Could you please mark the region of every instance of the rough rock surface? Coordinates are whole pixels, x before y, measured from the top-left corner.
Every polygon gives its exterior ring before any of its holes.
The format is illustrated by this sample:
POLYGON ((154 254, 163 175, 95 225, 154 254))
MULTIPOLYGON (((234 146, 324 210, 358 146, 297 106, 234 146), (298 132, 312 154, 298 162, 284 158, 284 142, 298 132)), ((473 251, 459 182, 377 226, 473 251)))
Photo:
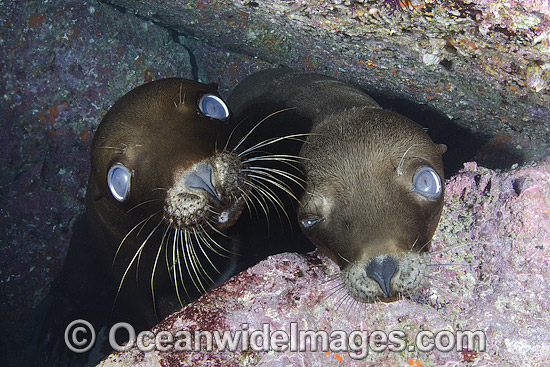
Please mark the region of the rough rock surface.
POLYGON ((149 80, 172 75, 192 77, 189 55, 185 49, 173 42, 166 30, 100 3, 64 0, 53 2, 2 2, 0 14, 1 79, 0 118, 0 312, 5 315, 0 322, 1 336, 0 365, 10 365, 19 359, 12 342, 22 338, 25 317, 49 291, 49 285, 60 269, 70 240, 72 223, 83 210, 85 187, 89 171, 89 148, 94 131, 102 116, 117 98, 132 88, 149 80))
POLYGON ((448 181, 443 215, 430 253, 426 258, 432 265, 425 288, 400 301, 365 305, 352 302, 338 286, 338 268, 332 261, 316 254, 305 256, 289 253, 273 256, 242 273, 167 318, 151 331, 202 330, 262 330, 263 324, 268 323, 271 331, 283 330, 291 336, 291 323, 295 322, 299 330, 341 330, 349 334, 356 329, 373 333, 378 329, 389 334, 392 329, 406 333, 406 351, 369 352, 365 359, 353 360, 353 352, 337 351, 276 352, 268 351, 206 352, 204 343, 200 353, 183 352, 163 353, 159 352, 143 353, 134 348, 127 352, 113 354, 100 366, 169 366, 192 365, 234 366, 419 366, 544 366, 550 357, 550 335, 546 332, 550 327, 550 286, 550 158, 539 164, 500 173, 479 167, 473 162, 465 164, 465 169, 448 181), (482 330, 486 336, 486 350, 419 351, 413 348, 415 337, 422 329, 435 333, 446 330, 455 333, 459 330, 482 330))
MULTIPOLYGON (((546 0, 516 0, 503 3, 488 0, 411 3, 417 10, 391 10, 396 1, 365 2, 333 1, 148 1, 149 11, 141 11, 135 1, 125 6, 134 6, 141 18, 135 17, 132 9, 114 8, 97 1, 62 0, 37 2, 2 1, 0 16, 0 91, 0 310, 1 314, 0 365, 14 366, 22 359, 14 343, 20 341, 25 320, 30 310, 45 296, 65 257, 74 218, 82 212, 91 137, 101 117, 117 98, 142 82, 172 75, 217 82, 224 94, 250 73, 277 63, 310 70, 320 71, 359 83, 369 91, 396 98, 395 109, 407 115, 400 107, 407 100, 424 113, 438 112, 457 123, 492 136, 480 154, 480 159, 493 153, 509 162, 516 162, 517 152, 526 152, 527 159, 541 156, 547 147, 550 116, 548 94, 549 5, 546 0), (168 6, 185 27, 162 28, 168 23, 160 6, 168 6), (262 23, 261 14, 271 14, 272 23, 262 23), (158 20, 156 24, 142 17, 158 20)), ((527 206, 525 215, 514 212, 518 220, 504 229, 500 216, 513 214, 486 192, 481 196, 469 190, 469 200, 448 201, 448 208, 458 205, 452 217, 445 213, 439 236, 443 236, 445 225, 450 226, 448 243, 471 241, 461 228, 493 240, 481 244, 482 254, 498 254, 497 258, 483 257, 486 269, 500 271, 498 287, 485 291, 494 298, 501 295, 496 319, 516 336, 503 338, 484 358, 509 354, 511 363, 526 354, 545 364, 549 349, 545 334, 531 321, 516 331, 523 319, 507 317, 515 309, 527 320, 533 313, 544 326, 548 318, 548 288, 544 278, 546 263, 536 256, 547 253, 547 231, 540 225, 546 214, 531 218, 533 206, 527 206), (532 257, 520 267, 510 269, 530 247, 532 257), (472 215, 472 208, 495 209, 481 219, 472 215), (526 242, 510 242, 509 234, 523 233, 526 242), (498 293, 504 288, 518 296, 498 293), (507 244, 505 252, 497 243, 507 244), (525 291, 538 286, 540 291, 525 291)), ((531 175, 523 182, 540 188, 519 195, 543 195, 547 186, 546 165, 540 165, 538 181, 531 175)), ((465 189, 480 181, 477 174, 461 175, 465 189)), ((295 268, 304 268, 308 260, 295 257, 295 268)), ((469 247, 460 247, 455 257, 464 259, 469 247)), ((444 269, 439 277, 454 276, 455 269, 444 269)), ((327 301, 329 308, 338 300, 335 295, 327 301)), ((456 312, 469 311, 467 304, 458 307, 456 312)), ((521 179, 511 188, 522 190, 521 179)))
POLYGON ((489 135, 491 139, 484 152, 492 159, 499 159, 495 151, 505 147, 509 152, 530 159, 544 156, 548 150, 550 125, 550 6, 547 1, 535 0, 494 1, 490 0, 295 0, 212 0, 168 1, 107 0, 184 34, 196 36, 219 47, 244 53, 270 62, 325 73, 359 84, 372 94, 382 94, 424 105, 441 113, 456 123, 473 131, 489 135))

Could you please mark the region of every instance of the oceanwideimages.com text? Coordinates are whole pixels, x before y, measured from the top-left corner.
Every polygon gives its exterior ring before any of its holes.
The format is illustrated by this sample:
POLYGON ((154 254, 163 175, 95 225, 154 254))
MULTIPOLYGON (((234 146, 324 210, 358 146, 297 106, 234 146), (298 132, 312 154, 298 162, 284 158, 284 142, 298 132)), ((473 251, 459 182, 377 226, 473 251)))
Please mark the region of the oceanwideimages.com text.
MULTIPOLYGON (((259 352, 264 351, 287 352, 320 352, 347 353, 352 359, 362 359, 372 352, 378 353, 387 351, 398 352, 429 352, 436 350, 443 352, 470 350, 481 352, 486 350, 486 334, 481 330, 461 330, 453 331, 443 330, 436 332, 426 330, 418 332, 412 337, 403 331, 399 330, 387 332, 378 330, 372 331, 314 330, 300 330, 298 324, 293 322, 287 330, 273 330, 270 324, 262 324, 262 328, 252 330, 248 323, 241 324, 241 328, 233 331, 185 330, 151 332, 153 331, 142 331, 136 335, 134 328, 129 323, 116 323, 109 332, 109 341, 113 350, 126 351, 135 346, 144 353, 156 350, 162 352, 173 352, 250 351, 259 352), (129 341, 123 345, 118 344, 117 337, 127 337, 129 341)), ((75 346, 84 347, 91 338, 87 335, 84 327, 72 325, 71 331, 68 327, 65 334, 65 341, 71 350, 83 352, 85 348, 75 348, 75 346)), ((95 342, 95 331, 93 337, 95 342)))

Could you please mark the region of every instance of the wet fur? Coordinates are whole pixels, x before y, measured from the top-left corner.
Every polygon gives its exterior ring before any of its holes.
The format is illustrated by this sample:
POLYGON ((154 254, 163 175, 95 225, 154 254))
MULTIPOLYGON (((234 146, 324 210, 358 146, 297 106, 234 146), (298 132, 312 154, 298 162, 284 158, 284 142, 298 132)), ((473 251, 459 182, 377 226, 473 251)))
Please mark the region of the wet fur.
POLYGON ((382 109, 373 99, 355 87, 325 76, 286 69, 273 69, 254 74, 239 84, 228 98, 228 102, 238 119, 253 121, 275 110, 292 109, 264 127, 263 135, 302 133, 310 134, 305 142, 274 147, 273 154, 289 153, 301 155, 305 190, 294 187, 301 203, 293 208, 300 221, 313 214, 324 219, 310 228, 303 228, 306 235, 317 247, 336 262, 342 268, 341 279, 347 297, 363 302, 375 301, 384 298, 381 289, 375 281, 364 276, 364 267, 370 259, 390 256, 398 263, 399 268, 391 283, 392 292, 401 297, 423 282, 422 253, 429 250, 429 244, 438 222, 443 202, 443 194, 436 200, 427 200, 411 190, 412 177, 419 166, 427 165, 435 169, 440 177, 444 177, 441 156, 447 147, 434 143, 420 126, 401 115, 382 109))
POLYGON ((248 223, 232 228, 244 210, 267 216, 274 211, 284 212, 284 205, 275 190, 290 193, 285 182, 293 180, 292 174, 264 167, 263 162, 284 161, 286 165, 295 163, 297 158, 289 155, 282 157, 262 153, 261 149, 273 142, 268 138, 254 146, 246 142, 251 133, 241 136, 234 121, 217 121, 200 115, 196 100, 205 93, 216 94, 216 86, 175 78, 157 81, 138 87, 119 99, 103 119, 95 134, 91 151, 91 171, 87 187, 86 210, 73 229, 73 235, 64 268, 30 322, 30 333, 35 339, 30 348, 28 365, 59 366, 95 365, 96 359, 108 351, 105 338, 92 352, 78 355, 64 347, 63 337, 64 329, 69 322, 81 318, 91 321, 97 331, 116 322, 127 321, 138 331, 148 329, 176 307, 196 298, 210 287, 265 255, 265 250, 253 255, 239 248, 247 236, 239 236, 248 223), (187 193, 180 179, 200 163, 209 163, 215 172, 213 183, 222 200, 214 200, 201 192, 187 193), (122 203, 113 198, 106 184, 107 170, 114 163, 122 163, 133 171, 129 198, 122 203))

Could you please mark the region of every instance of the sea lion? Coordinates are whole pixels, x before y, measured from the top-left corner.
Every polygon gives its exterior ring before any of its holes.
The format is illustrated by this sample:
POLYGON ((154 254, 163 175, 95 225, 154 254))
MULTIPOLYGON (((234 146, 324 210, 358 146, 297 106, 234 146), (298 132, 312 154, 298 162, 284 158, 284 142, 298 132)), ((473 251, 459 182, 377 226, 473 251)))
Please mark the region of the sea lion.
POLYGON ((148 83, 134 89, 119 99, 102 119, 93 138, 91 149, 91 166, 86 195, 86 213, 76 222, 64 267, 52 286, 49 296, 43 301, 30 324, 35 338, 31 353, 38 365, 78 365, 88 364, 87 356, 69 352, 64 346, 63 334, 68 323, 76 319, 89 320, 97 331, 119 321, 127 321, 138 331, 150 328, 175 305, 194 299, 214 283, 225 279, 238 269, 236 263, 239 241, 228 237, 225 231, 236 222, 245 208, 259 206, 265 209, 266 202, 278 200, 271 195, 272 185, 278 186, 278 180, 266 179, 266 172, 260 169, 262 159, 272 159, 268 156, 258 157, 253 148, 243 152, 240 147, 246 138, 240 136, 227 106, 218 94, 215 84, 204 84, 180 78, 169 78, 148 83), (169 301, 162 313, 156 305, 160 296, 169 301), (247 163, 255 153, 254 165, 247 163))
POLYGON ((215 84, 206 85, 185 79, 171 78, 148 83, 131 91, 118 100, 103 118, 93 138, 91 150, 91 168, 86 197, 86 214, 92 242, 106 269, 110 269, 118 291, 116 306, 125 317, 143 307, 134 323, 149 317, 146 327, 153 325, 156 319, 151 311, 156 289, 160 290, 172 280, 178 298, 192 298, 206 290, 215 279, 231 267, 236 249, 220 247, 219 232, 235 223, 245 206, 245 200, 250 190, 241 160, 237 153, 224 148, 236 144, 229 139, 236 125, 229 119, 230 111, 218 94, 215 84))
POLYGON ((273 115, 259 127, 259 136, 295 135, 309 134, 304 144, 290 142, 283 147, 272 144, 270 154, 299 154, 305 182, 302 189, 295 191, 301 201, 296 210, 299 225, 309 239, 340 266, 342 286, 352 298, 361 302, 393 299, 397 296, 405 296, 422 282, 426 268, 422 254, 428 250, 442 211, 444 190, 442 154, 446 151, 446 145, 434 143, 420 125, 401 115, 381 108, 372 98, 357 88, 327 76, 286 69, 272 69, 253 74, 244 80, 232 91, 227 101, 237 120, 244 120, 243 125, 252 124, 268 115, 273 115))

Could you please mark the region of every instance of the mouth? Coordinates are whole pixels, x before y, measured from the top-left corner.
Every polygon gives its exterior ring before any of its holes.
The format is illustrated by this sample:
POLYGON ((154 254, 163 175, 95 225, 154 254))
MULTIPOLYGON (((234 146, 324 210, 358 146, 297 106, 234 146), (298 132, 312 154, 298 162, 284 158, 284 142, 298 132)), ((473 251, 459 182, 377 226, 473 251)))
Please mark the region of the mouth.
POLYGON ((231 205, 227 206, 222 210, 219 213, 216 217, 216 227, 219 229, 224 229, 229 227, 233 225, 238 219, 242 213, 244 206, 244 200, 241 196, 235 201, 231 205))
POLYGON ((426 260, 421 254, 410 252, 403 255, 378 255, 373 257, 364 263, 356 263, 352 264, 342 271, 342 281, 345 288, 355 300, 365 303, 369 303, 380 301, 386 303, 393 302, 401 299, 403 295, 407 295, 422 284, 427 270, 426 264, 426 260))

